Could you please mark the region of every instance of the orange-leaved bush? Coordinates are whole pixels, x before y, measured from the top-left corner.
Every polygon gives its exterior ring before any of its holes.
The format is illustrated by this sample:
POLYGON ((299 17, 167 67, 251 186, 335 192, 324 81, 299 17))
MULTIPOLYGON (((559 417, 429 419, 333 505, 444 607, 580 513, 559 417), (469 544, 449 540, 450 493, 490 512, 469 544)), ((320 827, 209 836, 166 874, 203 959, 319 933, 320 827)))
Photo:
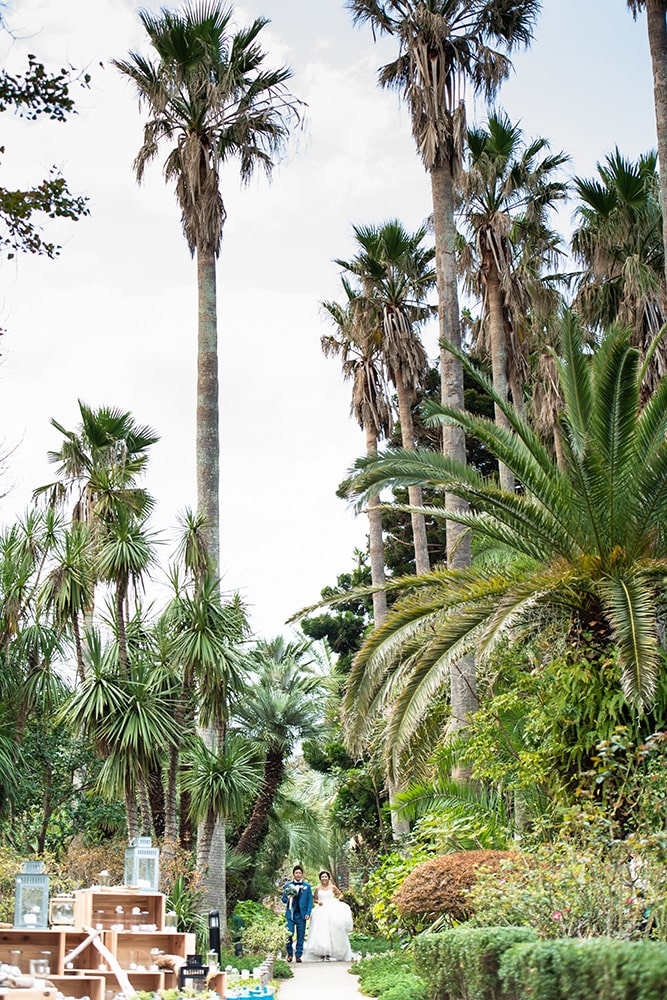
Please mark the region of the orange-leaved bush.
POLYGON ((473 850, 453 853, 430 859, 417 866, 407 877, 393 895, 392 900, 403 918, 435 918, 445 914, 457 920, 465 919, 471 915, 471 907, 467 897, 467 890, 474 884, 478 870, 497 871, 501 861, 519 857, 516 852, 493 850, 473 850))

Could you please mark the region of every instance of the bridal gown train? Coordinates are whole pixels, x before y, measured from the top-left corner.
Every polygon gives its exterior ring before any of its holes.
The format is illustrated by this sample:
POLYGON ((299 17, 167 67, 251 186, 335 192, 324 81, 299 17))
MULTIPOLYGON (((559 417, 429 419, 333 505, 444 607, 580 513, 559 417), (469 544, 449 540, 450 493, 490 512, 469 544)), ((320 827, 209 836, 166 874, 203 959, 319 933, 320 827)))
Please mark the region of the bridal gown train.
POLYGON ((316 961, 326 958, 338 961, 351 961, 351 949, 348 935, 352 930, 353 922, 350 906, 336 899, 332 889, 318 888, 318 898, 322 905, 315 905, 312 912, 308 936, 304 952, 304 960, 316 961))

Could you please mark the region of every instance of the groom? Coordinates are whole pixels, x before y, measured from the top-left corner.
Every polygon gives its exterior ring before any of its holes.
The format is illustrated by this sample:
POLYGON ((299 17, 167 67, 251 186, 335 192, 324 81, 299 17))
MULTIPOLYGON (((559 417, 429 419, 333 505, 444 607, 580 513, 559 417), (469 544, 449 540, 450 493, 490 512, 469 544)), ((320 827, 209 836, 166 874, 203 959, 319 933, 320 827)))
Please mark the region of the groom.
POLYGON ((313 899, 311 886, 303 877, 303 871, 300 865, 295 865, 292 872, 293 876, 292 880, 286 883, 282 896, 282 901, 287 904, 285 913, 288 935, 286 949, 288 963, 293 960, 293 937, 296 932, 296 962, 301 963, 305 936, 306 922, 310 917, 313 904, 313 899))

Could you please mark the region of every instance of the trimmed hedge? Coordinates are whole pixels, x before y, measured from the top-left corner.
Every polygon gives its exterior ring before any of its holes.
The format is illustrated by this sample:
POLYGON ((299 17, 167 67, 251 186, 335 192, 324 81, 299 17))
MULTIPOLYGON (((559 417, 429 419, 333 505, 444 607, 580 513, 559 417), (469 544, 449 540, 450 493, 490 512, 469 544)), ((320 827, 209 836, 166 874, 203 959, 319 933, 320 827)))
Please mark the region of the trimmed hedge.
MULTIPOLYGON (((418 972, 429 984, 438 1000, 501 1000, 503 995, 498 973, 501 961, 506 951, 518 943, 537 941, 537 935, 532 929, 525 927, 491 927, 475 928, 462 926, 437 934, 422 934, 414 940, 415 963, 418 972)), ((540 1000, 547 999, 540 995, 540 1000)))
POLYGON ((631 942, 608 938, 586 939, 561 939, 517 946, 504 954, 499 971, 503 987, 503 1000, 525 1000, 530 997, 548 1000, 664 1000, 667 990, 667 944, 645 941, 631 942))
POLYGON ((413 942, 417 970, 431 988, 431 994, 439 1000, 664 1000, 667 995, 667 944, 653 941, 626 941, 609 938, 539 940, 532 929, 524 927, 475 928, 463 926, 438 934, 422 934, 413 942))

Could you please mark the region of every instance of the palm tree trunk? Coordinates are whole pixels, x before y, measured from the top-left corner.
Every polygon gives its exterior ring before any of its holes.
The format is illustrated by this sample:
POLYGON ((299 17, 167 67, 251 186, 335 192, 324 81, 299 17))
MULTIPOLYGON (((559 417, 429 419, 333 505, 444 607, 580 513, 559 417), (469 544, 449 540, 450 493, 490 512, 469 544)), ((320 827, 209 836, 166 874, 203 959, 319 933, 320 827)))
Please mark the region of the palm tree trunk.
MULTIPOLYGON (((401 431, 402 447, 407 450, 414 450, 415 444, 414 424, 411 405, 410 393, 402 381, 399 374, 396 383, 401 431)), ((430 564, 424 514, 413 512, 411 518, 416 573, 420 575, 430 571, 430 564)), ((423 506, 422 489, 417 486, 411 486, 407 488, 410 506, 419 507, 423 506)))
POLYGON ((253 859, 260 846, 263 838, 267 819, 284 772, 284 758, 281 751, 269 749, 267 753, 264 768, 262 785, 253 809, 250 819, 235 848, 237 854, 246 855, 253 859))
MULTIPOLYGON (((461 344, 455 249, 456 230, 454 216, 453 173, 451 163, 446 163, 434 167, 430 170, 433 204, 436 270, 437 276, 441 372, 441 397, 443 404, 462 409, 464 404, 462 364, 443 346, 447 343, 460 350, 461 344)), ((452 715, 449 730, 454 733, 467 726, 469 718, 478 706, 474 657, 468 656, 452 666, 450 673, 452 715)), ((448 568, 464 568, 470 565, 471 558, 469 534, 465 528, 452 521, 446 521, 448 568)), ((466 461, 465 433, 460 429, 446 425, 443 429, 443 454, 462 462, 466 461)), ((466 509, 468 505, 446 491, 445 500, 447 510, 466 509)))
MULTIPOLYGON (((667 25, 665 0, 646 0, 648 35, 652 62, 657 139, 662 213, 663 220, 667 220, 667 25)), ((667 283, 667 225, 663 225, 663 235, 666 243, 665 260, 665 278, 667 283)))
POLYGON ((78 615, 75 611, 72 617, 72 628, 75 644, 77 667, 77 676, 79 683, 83 683, 85 679, 85 667, 82 646, 80 629, 79 624, 78 615))
POLYGON ((206 515, 207 521, 204 531, 209 555, 217 570, 219 563, 219 535, 220 513, 219 490, 219 403, 216 284, 216 257, 213 247, 197 247, 198 315, 197 391, 196 448, 197 482, 197 500, 199 511, 206 515))
MULTIPOLYGON (((379 497, 375 496, 368 501, 367 510, 369 525, 369 548, 371 575, 371 582, 374 587, 383 585, 386 579, 385 570, 383 532, 379 497)), ((374 626, 378 627, 385 620, 387 612, 387 602, 386 593, 382 591, 373 594, 373 604, 374 626)), ((365 429, 366 439, 366 456, 375 456, 377 452, 377 437, 372 427, 367 425, 365 429)))
POLYGON ((208 864, 206 860, 210 855, 211 844, 215 827, 215 817, 213 813, 209 813, 206 819, 200 824, 199 828, 197 858, 197 871, 206 883, 208 880, 208 864))
POLYGON ((127 829, 128 841, 139 836, 139 828, 138 815, 137 798, 134 790, 128 781, 125 786, 125 800, 127 829))
POLYGON ((127 640, 125 622, 124 602, 127 589, 126 584, 119 582, 116 587, 115 595, 116 613, 116 621, 118 648, 120 668, 122 676, 127 677, 129 673, 129 666, 127 650, 127 640))
POLYGON ((139 779, 140 814, 141 818, 141 836, 151 837, 152 827, 150 801, 147 788, 146 777, 142 769, 139 779))
MULTIPOLYGON (((504 318, 504 305, 498 270, 491 254, 487 254, 484 263, 486 281, 491 349, 492 377, 494 390, 506 404, 508 400, 507 357, 504 318)), ((513 475, 504 463, 499 462, 499 478, 501 489, 514 494, 515 482, 513 475)), ((509 430, 509 421, 498 405, 494 403, 494 411, 495 421, 498 426, 509 430)))

